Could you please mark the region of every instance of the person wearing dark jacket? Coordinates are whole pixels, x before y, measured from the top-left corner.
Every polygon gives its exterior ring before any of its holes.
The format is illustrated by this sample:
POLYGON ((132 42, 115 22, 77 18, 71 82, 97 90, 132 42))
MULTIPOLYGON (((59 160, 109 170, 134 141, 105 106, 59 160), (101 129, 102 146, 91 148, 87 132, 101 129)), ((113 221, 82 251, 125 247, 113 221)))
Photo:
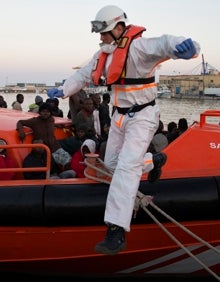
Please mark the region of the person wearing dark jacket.
MULTIPOLYGON (((24 158, 23 163, 23 168, 36 167, 46 167, 47 160, 47 156, 46 152, 43 147, 38 146, 40 147, 36 147, 32 148, 31 152, 24 158)), ((56 164, 53 158, 54 157, 51 157, 50 168, 50 177, 53 178, 74 178, 76 173, 71 170, 64 171, 60 171, 59 167, 56 164)), ((46 171, 29 171, 27 172, 23 172, 23 175, 25 179, 45 179, 46 177, 46 171)), ((35 139, 31 142, 34 144, 44 144, 43 140, 41 139, 35 139)))
MULTIPOLYGON (((36 167, 45 167, 46 165, 46 161, 47 157, 46 152, 43 147, 34 147, 28 155, 24 158, 23 163, 23 168, 36 167)), ((25 179, 30 179, 28 180, 35 179, 45 179, 46 177, 46 171, 30 171, 26 172, 23 172, 23 175, 25 179)), ((34 144, 42 144, 44 143, 42 139, 36 139, 31 142, 34 144)), ((51 163, 51 167, 53 166, 51 163)))
POLYGON ((39 116, 24 120, 19 120, 17 123, 17 128, 19 137, 22 142, 25 138, 25 133, 23 128, 24 126, 29 127, 33 130, 33 139, 42 139, 44 143, 44 144, 48 146, 56 163, 60 165, 64 170, 69 169, 70 162, 71 158, 71 155, 63 149, 58 141, 55 137, 54 133, 55 129, 55 121, 53 116, 52 115, 51 107, 48 103, 44 103, 40 106, 39 111, 39 116))
POLYGON ((0 95, 0 108, 7 108, 7 103, 4 99, 2 95, 0 95))

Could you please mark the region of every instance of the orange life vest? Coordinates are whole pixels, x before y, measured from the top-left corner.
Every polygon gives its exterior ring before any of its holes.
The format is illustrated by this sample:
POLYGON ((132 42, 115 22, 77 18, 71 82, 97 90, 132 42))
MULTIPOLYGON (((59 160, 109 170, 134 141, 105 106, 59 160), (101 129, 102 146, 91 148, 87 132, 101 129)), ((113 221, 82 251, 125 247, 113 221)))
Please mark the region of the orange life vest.
MULTIPOLYGON (((123 71, 125 67, 128 51, 132 40, 138 37, 142 36, 143 31, 147 30, 143 27, 130 25, 127 27, 127 31, 125 34, 120 40, 119 44, 113 54, 112 62, 111 63, 109 67, 108 72, 105 83, 106 85, 110 85, 116 82, 122 75, 123 71)), ((108 54, 102 52, 100 54, 95 67, 92 72, 92 78, 94 85, 98 85, 102 84, 100 79, 103 73, 103 72, 108 54)))

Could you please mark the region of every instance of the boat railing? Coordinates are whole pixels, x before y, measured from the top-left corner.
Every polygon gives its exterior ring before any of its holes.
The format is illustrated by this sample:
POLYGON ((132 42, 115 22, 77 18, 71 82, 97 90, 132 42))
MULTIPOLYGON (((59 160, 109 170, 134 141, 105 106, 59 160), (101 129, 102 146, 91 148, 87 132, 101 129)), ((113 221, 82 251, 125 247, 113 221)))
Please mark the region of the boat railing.
POLYGON ((17 166, 13 168, 0 168, 0 172, 21 172, 19 173, 28 172, 32 172, 45 171, 46 173, 46 178, 49 178, 50 176, 51 164, 51 153, 49 147, 44 144, 8 144, 6 145, 0 145, 0 149, 11 149, 20 148, 18 149, 27 148, 32 148, 30 149, 37 148, 43 148, 46 152, 46 165, 41 167, 30 167, 26 168, 22 167, 22 165, 21 163, 19 168, 19 165, 17 168, 17 166))
POLYGON ((220 119, 220 111, 218 110, 207 110, 200 114, 200 127, 203 127, 207 122, 207 117, 219 117, 220 119))

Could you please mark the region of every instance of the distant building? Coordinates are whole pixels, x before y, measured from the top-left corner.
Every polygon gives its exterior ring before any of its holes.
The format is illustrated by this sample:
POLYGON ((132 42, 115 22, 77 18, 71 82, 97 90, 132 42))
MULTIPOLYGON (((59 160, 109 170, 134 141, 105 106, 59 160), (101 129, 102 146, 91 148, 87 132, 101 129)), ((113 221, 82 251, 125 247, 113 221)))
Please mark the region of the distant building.
MULTIPOLYGON (((158 81, 158 92, 166 92, 166 96, 170 96, 174 98, 201 98, 210 96, 211 97, 219 97, 220 81, 220 73, 216 70, 207 72, 203 74, 189 75, 160 75, 158 81)), ((61 82, 56 82, 55 85, 49 86, 43 83, 18 83, 14 85, 6 85, 5 87, 1 87, 0 91, 7 93, 19 93, 17 92, 26 93, 46 93, 47 90, 53 87, 58 87, 63 85, 63 81, 61 82)), ((96 87, 92 84, 89 84, 84 88, 87 93, 104 93, 109 89, 105 86, 96 87)))
POLYGON ((1 92, 10 93, 19 93, 17 92, 26 93, 34 93, 38 92, 39 93, 44 92, 50 88, 55 86, 47 86, 46 84, 42 83, 18 83, 13 85, 11 84, 1 88, 1 92))
POLYGON ((161 87, 167 86, 167 87, 171 92, 171 96, 174 97, 178 98, 197 97, 202 98, 205 94, 205 89, 212 88, 212 94, 215 87, 216 89, 216 95, 217 93, 217 88, 220 88, 220 73, 216 73, 218 74, 212 74, 190 75, 162 75, 159 77, 159 81, 158 86, 161 87))

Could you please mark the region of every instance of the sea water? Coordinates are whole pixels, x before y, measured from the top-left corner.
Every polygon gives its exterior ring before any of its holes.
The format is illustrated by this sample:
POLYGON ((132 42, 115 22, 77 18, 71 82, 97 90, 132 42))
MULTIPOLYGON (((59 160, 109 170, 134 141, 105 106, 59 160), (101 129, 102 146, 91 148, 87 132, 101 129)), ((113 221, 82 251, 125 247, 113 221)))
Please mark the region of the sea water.
MULTIPOLYGON (((178 123, 179 118, 186 118, 189 126, 191 124, 195 121, 199 121, 200 114, 206 110, 220 110, 220 100, 214 99, 187 99, 165 98, 157 98, 156 102, 159 106, 161 114, 161 119, 164 124, 164 129, 167 130, 167 124, 172 121, 178 123)), ((40 95, 45 102, 48 97, 47 94, 24 93, 24 101, 22 104, 23 111, 28 111, 29 105, 34 103, 36 95, 40 95)), ((7 103, 9 109, 13 108, 11 107, 12 103, 16 100, 16 93, 0 93, 4 98, 7 103)), ((64 116, 66 118, 69 110, 69 102, 68 98, 66 99, 59 98, 59 107, 63 110, 64 116)), ((220 123, 220 118, 216 118, 217 122, 220 123)))

